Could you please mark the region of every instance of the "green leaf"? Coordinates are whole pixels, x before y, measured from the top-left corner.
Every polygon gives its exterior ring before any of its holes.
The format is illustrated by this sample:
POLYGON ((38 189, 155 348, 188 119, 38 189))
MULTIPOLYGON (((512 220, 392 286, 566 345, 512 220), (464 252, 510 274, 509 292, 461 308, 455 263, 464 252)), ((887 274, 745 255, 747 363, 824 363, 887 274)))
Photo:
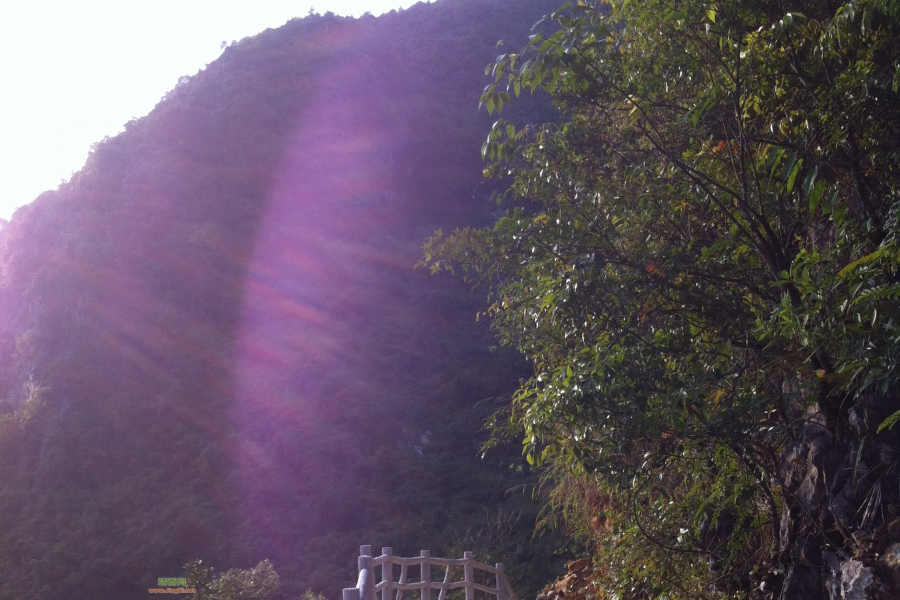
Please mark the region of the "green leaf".
POLYGON ((825 180, 818 180, 809 197, 809 212, 814 213, 827 186, 825 180))
POLYGON ((835 208, 836 202, 838 195, 838 188, 835 186, 827 197, 823 205, 823 211, 827 214, 832 212, 835 208))
POLYGON ((818 170, 818 166, 813 166, 813 168, 808 170, 803 180, 802 189, 804 195, 808 197, 815 182, 816 177, 818 170))
POLYGON ((786 182, 792 171, 797 161, 797 157, 795 153, 791 152, 788 155, 782 171, 782 181, 786 182))
POLYGON ((883 246, 872 252, 850 263, 840 270, 838 274, 839 277, 844 277, 860 266, 870 263, 882 257, 885 254, 887 247, 883 246))
POLYGON ((786 187, 787 194, 791 192, 794 186, 795 181, 798 174, 799 173, 803 163, 803 159, 799 159, 794 165, 787 180, 786 187))
POLYGON ((876 433, 880 433, 886 429, 892 429, 897 422, 900 421, 900 410, 893 413, 884 420, 877 428, 876 433))
POLYGON ((767 160, 767 164, 770 168, 769 179, 773 177, 778 166, 785 153, 784 148, 778 148, 773 152, 770 151, 767 160))

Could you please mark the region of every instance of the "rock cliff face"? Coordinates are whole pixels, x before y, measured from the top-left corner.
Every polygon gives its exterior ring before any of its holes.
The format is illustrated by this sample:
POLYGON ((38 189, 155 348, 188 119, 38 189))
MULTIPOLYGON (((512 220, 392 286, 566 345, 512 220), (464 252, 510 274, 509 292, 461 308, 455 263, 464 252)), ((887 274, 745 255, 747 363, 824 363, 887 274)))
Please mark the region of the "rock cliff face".
POLYGON ((784 503, 791 508, 783 511, 780 526, 779 548, 782 562, 763 583, 762 591, 779 598, 882 599, 896 598, 900 592, 900 572, 897 557, 900 546, 900 507, 897 496, 898 475, 897 470, 896 435, 872 437, 863 420, 853 408, 848 420, 853 430, 836 435, 827 429, 823 418, 818 424, 815 415, 783 455, 785 487, 793 495, 784 503))

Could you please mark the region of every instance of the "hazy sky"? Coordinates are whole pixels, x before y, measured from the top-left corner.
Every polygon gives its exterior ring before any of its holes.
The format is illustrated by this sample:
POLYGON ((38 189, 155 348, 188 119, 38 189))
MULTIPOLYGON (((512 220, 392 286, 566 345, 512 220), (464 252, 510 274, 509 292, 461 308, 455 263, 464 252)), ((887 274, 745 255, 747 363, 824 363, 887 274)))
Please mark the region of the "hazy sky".
POLYGON ((241 39, 315 10, 357 17, 368 11, 375 15, 414 4, 416 0, 111 0, 6 0, 0 3, 0 218, 8 218, 14 210, 48 189, 53 189, 83 166, 91 144, 119 132, 127 120, 147 114, 181 76, 194 74, 221 54, 221 43, 241 39))

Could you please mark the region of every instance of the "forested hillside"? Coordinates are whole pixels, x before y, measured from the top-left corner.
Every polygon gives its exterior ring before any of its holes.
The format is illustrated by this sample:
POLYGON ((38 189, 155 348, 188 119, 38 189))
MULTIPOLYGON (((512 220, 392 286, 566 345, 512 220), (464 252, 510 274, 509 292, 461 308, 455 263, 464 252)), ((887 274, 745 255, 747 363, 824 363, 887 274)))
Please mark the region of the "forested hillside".
MULTIPOLYGON (((497 39, 523 45, 532 24, 553 2, 444 0, 377 17, 308 16, 232 45, 205 70, 180 82, 148 116, 128 123, 123 134, 96 144, 84 168, 68 182, 17 211, 0 235, 0 598, 142 598, 160 577, 182 577, 184 563, 199 558, 219 569, 249 567, 268 557, 281 577, 281 592, 297 596, 309 587, 333 597, 355 581, 355 557, 359 544, 393 545, 398 552, 475 550, 482 560, 503 560, 523 595, 532 593, 554 573, 553 543, 530 542, 535 513, 528 472, 509 468, 521 461, 518 449, 498 449, 480 460, 481 423, 531 370, 514 352, 491 352, 492 335, 471 317, 481 304, 462 283, 413 270, 423 242, 436 228, 491 224, 495 184, 482 183, 479 148, 490 128, 491 116, 476 110, 486 64, 495 59, 497 39)), ((551 118, 537 97, 520 108, 522 122, 551 118)))

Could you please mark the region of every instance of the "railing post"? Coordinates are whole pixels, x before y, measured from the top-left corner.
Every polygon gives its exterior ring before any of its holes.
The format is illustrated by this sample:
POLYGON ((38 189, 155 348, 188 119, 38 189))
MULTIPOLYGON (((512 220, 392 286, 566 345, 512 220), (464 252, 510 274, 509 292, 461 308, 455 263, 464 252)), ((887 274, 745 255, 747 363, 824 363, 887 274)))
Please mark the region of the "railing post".
POLYGON ((391 595, 393 585, 393 574, 392 551, 392 547, 382 547, 382 554, 387 556, 385 561, 382 565, 382 582, 384 582, 385 586, 382 590, 381 600, 392 600, 391 595))
POLYGON ((466 561, 464 565, 465 596, 465 600, 474 600, 474 589, 473 585, 474 581, 474 567, 472 563, 474 559, 472 551, 468 551, 463 554, 466 561))
POLYGON ((360 572, 358 584, 360 600, 375 600, 374 579, 374 575, 372 565, 372 557, 368 555, 359 556, 358 563, 360 572))
POLYGON ((403 586, 407 583, 408 565, 404 563, 401 563, 401 569, 396 596, 396 600, 403 600, 403 596, 404 592, 403 586))
POLYGON ((431 600, 431 575, 430 550, 423 550, 419 553, 424 559, 421 568, 421 581, 425 584, 421 591, 421 600, 431 600))
POLYGON ((503 563, 496 563, 495 567, 498 571, 496 575, 496 590, 497 600, 506 600, 505 580, 505 576, 503 572, 503 563))

